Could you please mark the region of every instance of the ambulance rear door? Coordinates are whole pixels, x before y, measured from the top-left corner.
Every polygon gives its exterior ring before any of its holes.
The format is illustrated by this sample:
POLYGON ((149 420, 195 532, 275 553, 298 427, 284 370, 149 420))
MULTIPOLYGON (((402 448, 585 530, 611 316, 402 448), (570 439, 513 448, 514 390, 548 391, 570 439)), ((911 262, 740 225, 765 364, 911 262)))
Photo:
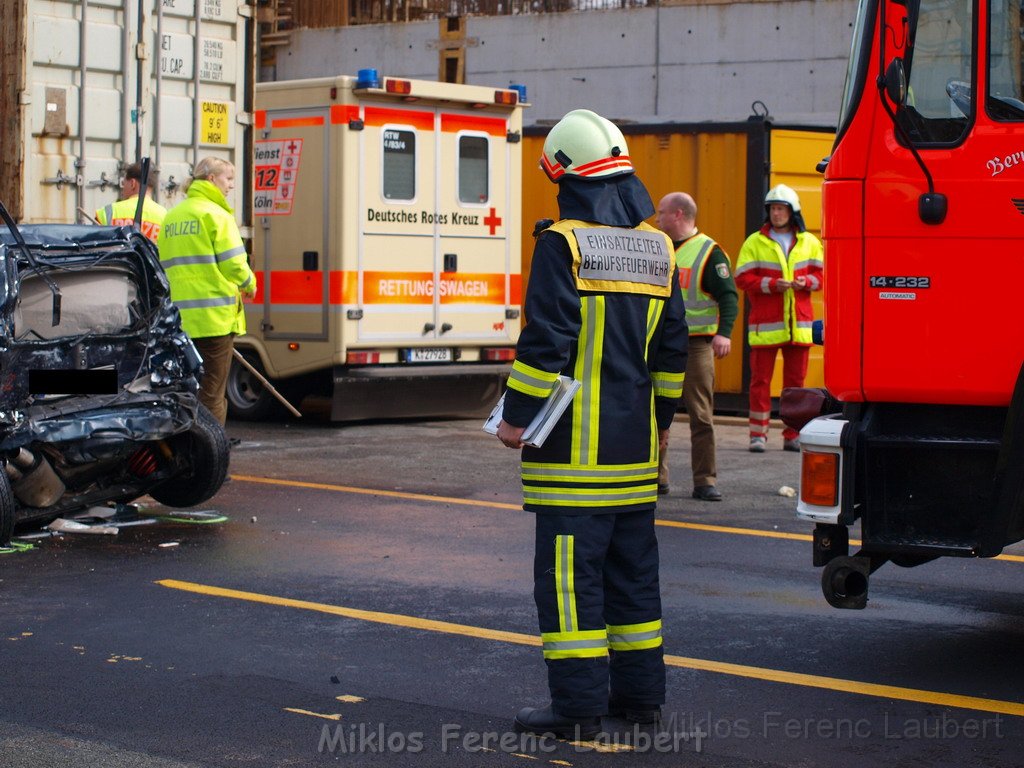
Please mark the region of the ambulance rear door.
POLYGON ((328 332, 328 197, 324 180, 329 178, 330 154, 328 137, 329 123, 326 109, 267 110, 264 129, 258 133, 254 149, 254 210, 256 226, 263 228, 263 253, 255 255, 262 260, 263 336, 268 340, 326 340, 328 332))
MULTIPOLYGON (((426 105, 405 106, 386 101, 366 101, 362 107, 363 129, 360 133, 359 163, 360 235, 358 239, 358 303, 363 313, 358 324, 357 341, 380 347, 400 347, 407 358, 412 347, 436 340, 438 332, 435 299, 436 165, 437 161, 436 110, 426 105)), ((416 361, 431 362, 429 356, 444 357, 439 353, 417 353, 416 361)))
POLYGON ((438 273, 437 334, 439 339, 466 347, 487 344, 507 344, 513 341, 510 324, 506 322, 506 306, 519 306, 518 286, 511 284, 512 258, 519 260, 520 254, 511 254, 510 228, 518 225, 510 214, 511 195, 510 156, 507 140, 509 125, 506 115, 444 109, 439 112, 438 207, 438 273))

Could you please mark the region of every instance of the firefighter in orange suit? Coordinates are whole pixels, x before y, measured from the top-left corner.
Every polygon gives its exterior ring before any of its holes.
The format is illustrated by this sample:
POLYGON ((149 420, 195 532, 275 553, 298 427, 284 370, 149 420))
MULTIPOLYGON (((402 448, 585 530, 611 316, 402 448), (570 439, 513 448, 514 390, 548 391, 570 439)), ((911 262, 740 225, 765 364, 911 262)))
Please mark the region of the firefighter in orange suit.
POLYGON ((655 213, 648 191, 635 176, 623 135, 613 123, 588 110, 574 110, 553 127, 546 140, 540 164, 557 186, 560 220, 538 233, 525 303, 526 317, 508 384, 498 437, 509 448, 522 448, 523 508, 536 514, 534 590, 551 698, 549 707, 521 709, 514 721, 516 731, 586 739, 600 733, 602 714, 639 722, 657 722, 666 691, 655 522, 659 437, 667 431, 681 395, 686 364, 687 328, 670 239, 643 221, 655 213), (583 385, 541 448, 524 447, 520 436, 554 388, 560 374, 572 376, 583 385))
MULTIPOLYGON (((778 350, 783 353, 783 387, 803 387, 812 339, 813 313, 810 294, 822 288, 823 250, 821 242, 805 229, 797 193, 783 183, 770 190, 765 198, 766 218, 763 228, 747 237, 739 253, 735 275, 736 285, 745 292, 750 308, 748 323, 748 340, 750 347, 750 452, 765 452, 771 408, 770 385, 778 350)), ((784 450, 800 451, 798 430, 787 427, 783 432, 784 450)))

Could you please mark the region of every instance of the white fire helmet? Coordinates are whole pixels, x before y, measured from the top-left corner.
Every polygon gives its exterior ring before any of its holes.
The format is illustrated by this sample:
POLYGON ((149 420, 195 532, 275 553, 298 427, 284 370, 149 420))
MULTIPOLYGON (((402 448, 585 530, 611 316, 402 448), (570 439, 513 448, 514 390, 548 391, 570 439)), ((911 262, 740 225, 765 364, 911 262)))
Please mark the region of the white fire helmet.
POLYGON ((550 131, 545 141, 540 164, 552 182, 557 182, 568 176, 573 176, 586 180, 607 178, 634 172, 624 137, 618 127, 608 120, 589 110, 579 109, 567 113, 550 131))
POLYGON ((769 191, 766 196, 764 202, 766 208, 771 204, 776 203, 789 205, 793 213, 800 213, 801 209, 798 195, 792 188, 784 184, 778 184, 769 191))

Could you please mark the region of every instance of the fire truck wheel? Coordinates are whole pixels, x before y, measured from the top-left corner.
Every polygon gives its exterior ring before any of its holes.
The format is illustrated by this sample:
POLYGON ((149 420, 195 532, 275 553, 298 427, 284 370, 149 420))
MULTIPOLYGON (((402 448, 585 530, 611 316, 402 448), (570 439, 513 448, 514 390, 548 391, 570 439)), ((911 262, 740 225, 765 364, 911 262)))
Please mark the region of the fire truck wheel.
POLYGON ((13 532, 14 516, 16 506, 14 497, 9 480, 5 472, 0 471, 0 546, 9 542, 13 532))
MULTIPOLYGON (((277 413, 279 407, 277 401, 273 396, 254 375, 234 358, 230 366, 226 387, 226 394, 230 416, 239 420, 254 421, 262 420, 277 413)), ((242 352, 245 359, 262 374, 265 375, 258 356, 250 352, 242 352)))
POLYGON ((229 443, 223 428, 205 406, 199 405, 197 418, 190 429, 169 441, 172 450, 187 452, 189 469, 186 473, 171 478, 152 489, 149 495, 162 504, 172 507, 189 507, 205 502, 217 493, 225 481, 227 475, 229 459, 229 443))

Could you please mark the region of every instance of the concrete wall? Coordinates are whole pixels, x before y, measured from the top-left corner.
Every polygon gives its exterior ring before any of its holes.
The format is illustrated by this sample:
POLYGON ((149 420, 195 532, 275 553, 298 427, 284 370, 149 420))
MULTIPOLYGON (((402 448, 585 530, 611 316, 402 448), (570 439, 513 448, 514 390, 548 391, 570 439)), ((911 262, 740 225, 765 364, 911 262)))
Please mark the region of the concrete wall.
MULTIPOLYGON (((837 119, 857 0, 763 0, 744 2, 500 17, 467 18, 466 82, 502 87, 512 83, 526 84, 531 107, 524 116, 526 124, 555 120, 572 108, 587 107, 613 119, 641 121, 735 121, 750 116, 752 101, 761 100, 775 120, 833 126, 837 119)), ((354 72, 370 66, 387 75, 429 79, 438 79, 438 21, 294 31, 290 46, 279 49, 275 71, 264 73, 270 79, 285 80, 354 72)))

